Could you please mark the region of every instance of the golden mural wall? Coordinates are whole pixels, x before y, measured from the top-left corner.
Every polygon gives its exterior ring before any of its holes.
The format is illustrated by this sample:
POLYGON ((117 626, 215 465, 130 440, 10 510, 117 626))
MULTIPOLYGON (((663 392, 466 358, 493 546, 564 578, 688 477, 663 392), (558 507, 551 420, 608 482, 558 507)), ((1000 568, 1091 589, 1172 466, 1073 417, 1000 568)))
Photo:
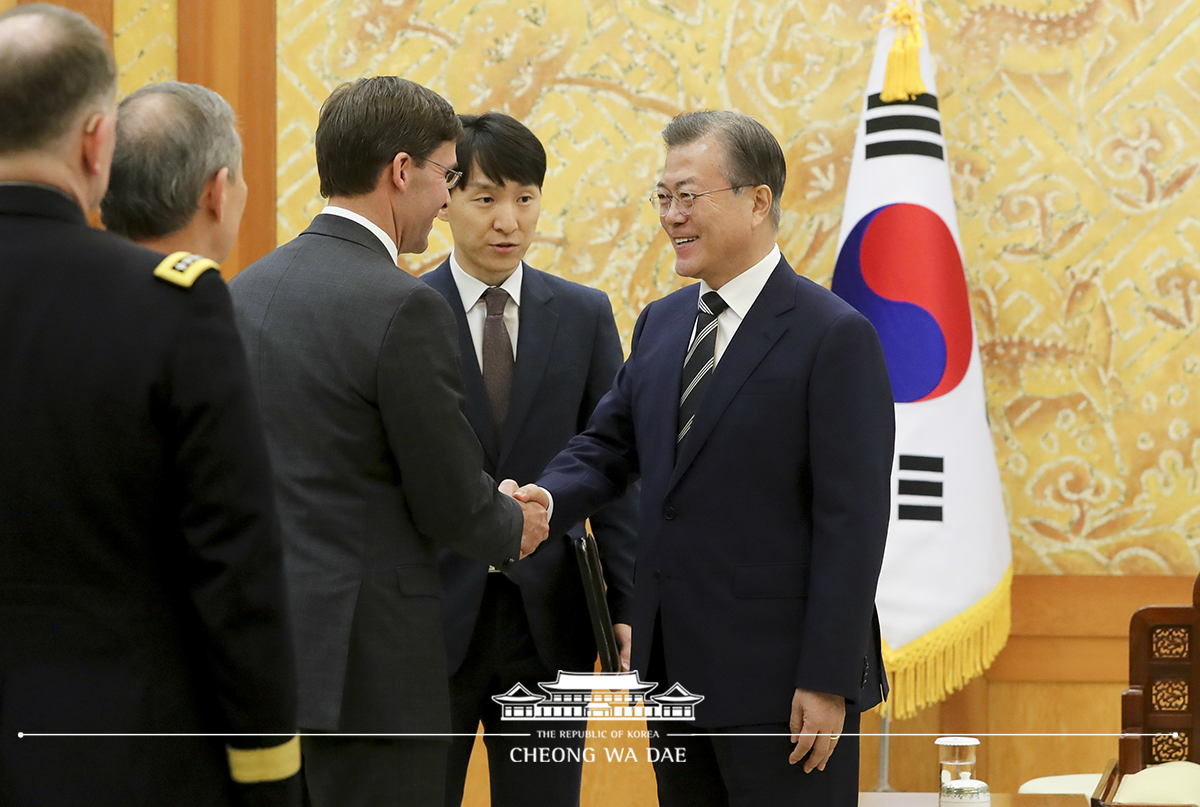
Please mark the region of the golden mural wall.
POLYGON ((175 80, 177 76, 177 6, 175 0, 113 0, 113 47, 118 70, 119 95, 124 96, 149 83, 175 80))
MULTIPOLYGON (((1200 567, 1200 190, 1195 177, 1200 159, 1200 0, 932 0, 926 4, 967 266, 986 375, 990 419, 1004 481, 1018 573, 1193 575, 1200 567)), ((760 118, 783 143, 790 167, 779 243, 801 273, 829 285, 849 160, 875 37, 868 20, 883 10, 883 0, 520 0, 282 0, 278 5, 279 239, 292 238, 320 208, 311 143, 320 102, 341 80, 392 72, 436 88, 462 113, 501 109, 527 122, 544 141, 551 157, 539 237, 529 262, 609 292, 626 340, 643 305, 676 287, 671 250, 644 200, 662 165, 660 130, 673 114, 702 107, 731 107, 760 118)), ((418 273, 440 262, 450 248, 446 231, 438 230, 426 255, 410 257, 406 269, 418 273)))

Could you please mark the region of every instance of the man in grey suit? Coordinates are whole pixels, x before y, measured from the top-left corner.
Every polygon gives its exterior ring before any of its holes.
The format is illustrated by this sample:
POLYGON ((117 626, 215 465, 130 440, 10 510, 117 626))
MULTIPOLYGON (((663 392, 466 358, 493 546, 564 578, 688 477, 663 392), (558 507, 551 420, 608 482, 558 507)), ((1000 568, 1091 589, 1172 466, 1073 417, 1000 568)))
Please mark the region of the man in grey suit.
POLYGON ((547 535, 546 512, 537 504, 521 505, 499 492, 483 470, 483 453, 462 411, 463 397, 454 317, 440 294, 397 268, 397 254, 424 251, 433 221, 457 178, 455 142, 462 129, 450 105, 434 92, 398 77, 373 77, 338 87, 321 108, 315 146, 322 193, 330 203, 300 236, 248 267, 229 284, 264 417, 283 525, 286 572, 298 663, 299 709, 306 788, 312 805, 442 805, 448 742, 449 712, 446 664, 440 620, 440 587, 435 551, 439 542, 504 570, 537 546, 547 535), (400 734, 389 738, 331 735, 400 734))

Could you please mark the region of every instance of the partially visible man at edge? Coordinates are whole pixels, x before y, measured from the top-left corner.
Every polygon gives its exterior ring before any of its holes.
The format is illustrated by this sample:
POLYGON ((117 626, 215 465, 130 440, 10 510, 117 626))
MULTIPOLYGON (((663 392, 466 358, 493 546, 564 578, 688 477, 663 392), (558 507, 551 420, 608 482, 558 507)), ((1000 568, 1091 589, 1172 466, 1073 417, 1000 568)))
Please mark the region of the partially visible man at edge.
POLYGON ((330 203, 300 235, 242 271, 229 284, 264 418, 280 504, 289 595, 296 639, 305 784, 313 807, 442 805, 450 724, 446 663, 440 620, 440 587, 435 550, 440 543, 504 570, 547 538, 547 515, 541 504, 520 504, 498 491, 483 469, 483 452, 462 411, 463 393, 454 317, 441 295, 397 267, 398 254, 424 251, 433 221, 457 178, 454 143, 463 130, 450 105, 435 93, 408 80, 382 75, 337 87, 321 108, 314 144, 322 194, 330 203), (325 736, 333 734, 391 734, 387 737, 325 736))
POLYGON ((99 207, 104 227, 143 246, 169 255, 179 252, 199 254, 220 264, 227 259, 236 241, 248 191, 242 168, 242 147, 233 110, 220 95, 205 87, 180 82, 164 82, 144 86, 121 101, 117 109, 116 143, 108 189, 99 207))
POLYGON ((284 805, 300 803, 294 674, 284 608, 280 542, 265 446, 227 290, 209 260, 173 260, 88 226, 86 216, 106 191, 114 140, 116 70, 103 35, 82 16, 54 6, 30 3, 0 15, 0 379, 0 724, 0 803, 23 805, 284 805))

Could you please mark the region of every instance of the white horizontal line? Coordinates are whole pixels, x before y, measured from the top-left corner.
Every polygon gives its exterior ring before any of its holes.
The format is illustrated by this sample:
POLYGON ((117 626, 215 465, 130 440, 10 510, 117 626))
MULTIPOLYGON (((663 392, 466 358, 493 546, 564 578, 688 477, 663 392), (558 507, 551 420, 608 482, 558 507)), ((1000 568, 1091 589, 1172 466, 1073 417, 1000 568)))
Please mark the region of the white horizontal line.
MULTIPOLYGON (((1159 732, 1157 733, 977 733, 954 736, 987 737, 1152 737, 1163 737, 1178 738, 1179 732, 1159 732)), ((776 737, 788 737, 793 735, 789 732, 775 733, 699 732, 695 733, 667 733, 666 736, 687 737, 711 736, 776 737)), ((928 737, 937 738, 950 735, 940 733, 841 733, 841 737, 928 737)))
MULTIPOLYGON (((17 732, 17 738, 72 737, 206 737, 220 738, 241 737, 291 737, 295 736, 324 737, 476 737, 476 732, 466 733, 351 733, 329 732, 267 733, 173 733, 167 732, 153 733, 72 733, 34 732, 17 732)), ((491 732, 490 737, 531 737, 530 733, 497 733, 491 732)))

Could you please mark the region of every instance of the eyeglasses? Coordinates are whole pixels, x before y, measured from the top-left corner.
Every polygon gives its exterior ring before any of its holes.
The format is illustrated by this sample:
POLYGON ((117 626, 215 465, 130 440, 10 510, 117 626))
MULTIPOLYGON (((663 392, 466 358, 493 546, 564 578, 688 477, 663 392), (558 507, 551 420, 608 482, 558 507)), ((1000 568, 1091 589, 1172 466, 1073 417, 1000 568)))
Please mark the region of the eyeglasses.
POLYGON ((436 167, 442 169, 445 173, 445 181, 448 189, 454 188, 462 176, 462 172, 457 170, 446 167, 432 160, 427 158, 426 162, 430 163, 436 167))
POLYGON ((753 186, 745 184, 698 193, 681 192, 677 194, 668 193, 660 190, 654 193, 648 198, 652 207, 659 216, 666 216, 669 212, 672 204, 676 205, 682 215, 689 215, 693 212, 695 200, 700 197, 728 190, 737 190, 753 186))

